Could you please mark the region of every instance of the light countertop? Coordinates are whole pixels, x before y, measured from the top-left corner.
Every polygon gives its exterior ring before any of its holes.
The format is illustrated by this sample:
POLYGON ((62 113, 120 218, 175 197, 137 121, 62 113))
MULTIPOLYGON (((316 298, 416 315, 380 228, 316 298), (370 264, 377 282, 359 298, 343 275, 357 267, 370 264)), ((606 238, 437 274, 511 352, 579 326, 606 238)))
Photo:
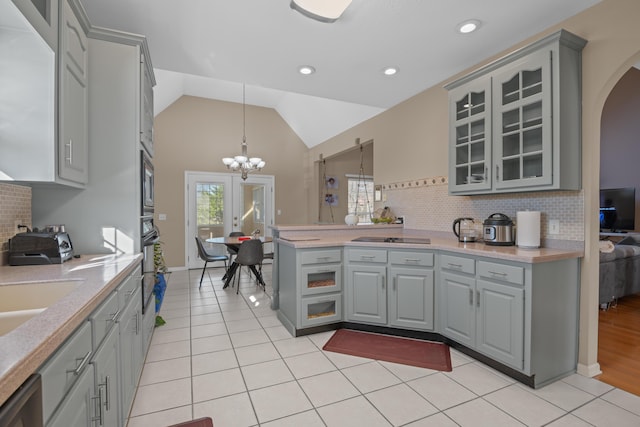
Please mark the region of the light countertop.
POLYGON ((83 255, 78 259, 72 259, 62 264, 27 266, 0 266, 0 286, 9 284, 64 280, 76 280, 80 283, 74 290, 42 312, 0 338, 0 404, 4 403, 19 386, 46 361, 49 356, 59 347, 121 281, 139 265, 142 259, 141 253, 133 255, 83 255))
POLYGON ((488 245, 482 242, 468 243, 459 243, 453 233, 419 230, 409 230, 395 224, 393 225, 352 226, 335 225, 331 226, 318 225, 306 226, 277 226, 273 228, 279 236, 277 243, 297 248, 315 248, 335 246, 343 246, 368 248, 437 250, 453 252, 463 255, 481 256, 519 262, 530 263, 548 262, 565 259, 579 258, 584 256, 584 251, 577 243, 575 248, 559 248, 543 247, 535 249, 526 249, 515 246, 498 246, 488 245), (351 240, 357 237, 377 237, 375 236, 394 237, 429 238, 431 244, 380 243, 376 242, 355 242, 351 240))

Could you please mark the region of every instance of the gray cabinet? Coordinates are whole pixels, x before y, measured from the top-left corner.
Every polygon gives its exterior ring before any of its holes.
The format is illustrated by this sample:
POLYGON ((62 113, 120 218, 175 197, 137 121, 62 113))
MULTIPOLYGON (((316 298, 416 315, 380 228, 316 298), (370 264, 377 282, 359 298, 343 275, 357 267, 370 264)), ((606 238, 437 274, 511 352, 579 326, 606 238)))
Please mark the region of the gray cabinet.
POLYGON ((345 306, 347 321, 385 325, 407 329, 434 330, 434 257, 432 252, 423 251, 367 249, 359 248, 348 248, 346 251, 347 267, 345 306))
POLYGON ((64 427, 75 426, 79 427, 88 426, 98 426, 97 422, 98 420, 94 415, 94 402, 95 398, 94 389, 94 371, 92 366, 88 365, 79 376, 74 386, 70 391, 50 421, 44 425, 48 427, 64 427))
POLYGON ((388 317, 389 325, 404 328, 434 330, 434 299, 435 295, 434 280, 434 254, 430 252, 396 251, 389 251, 389 279, 391 286, 388 290, 388 317))
POLYGON ((67 399, 68 394, 72 392, 80 378, 84 379, 88 369, 91 369, 90 380, 91 389, 93 389, 93 371, 88 365, 92 355, 91 328, 89 322, 84 322, 39 370, 42 377, 43 417, 45 425, 49 425, 50 420, 60 405, 67 407, 64 403, 67 399))
MULTIPOLYGON (((89 151, 89 181, 82 192, 73 193, 68 190, 48 187, 34 187, 32 194, 32 212, 33 222, 39 224, 67 224, 67 230, 73 238, 74 250, 79 253, 136 253, 142 251, 140 230, 142 173, 140 134, 142 83, 146 80, 140 71, 151 67, 145 37, 101 29, 93 28, 89 33, 89 113, 91 126, 89 130, 91 144, 89 151), (106 236, 126 235, 130 240, 123 241, 106 236), (145 56, 144 67, 141 63, 141 55, 145 56)), ((151 68, 148 72, 152 78, 153 74, 151 68)))
POLYGON ((142 339, 140 286, 141 270, 139 266, 119 284, 114 292, 110 293, 88 318, 39 370, 42 376, 43 392, 43 417, 47 426, 100 426, 119 427, 125 425, 142 368, 152 331, 147 331, 146 340, 142 339))
POLYGON ((144 52, 141 56, 141 103, 141 116, 140 139, 143 146, 151 157, 153 157, 153 135, 154 113, 153 102, 154 98, 153 93, 153 87, 155 83, 154 77, 152 71, 151 65, 147 63, 147 58, 144 52))
POLYGON ((579 287, 579 260, 572 259, 532 264, 461 255, 442 251, 439 256, 438 282, 440 290, 439 299, 440 333, 458 343, 514 369, 531 378, 531 386, 539 387, 576 371, 579 287))
POLYGON ((69 0, 61 0, 59 48, 59 73, 58 90, 59 96, 58 113, 59 117, 58 134, 58 173, 60 178, 86 185, 88 179, 88 153, 89 147, 88 122, 88 42, 86 34, 69 0))
POLYGON ((333 247, 308 249, 296 249, 283 245, 279 245, 276 260, 279 269, 280 307, 278 314, 279 319, 292 334, 296 335, 298 329, 324 325, 338 322, 343 320, 342 311, 342 278, 343 274, 342 249, 333 247))
MULTIPOLYGON (((3 126, 0 130, 0 148, 3 154, 0 164, 3 175, 2 179, 33 184, 52 183, 81 188, 88 182, 88 68, 89 47, 86 35, 90 24, 79 0, 14 0, 15 4, 36 30, 29 28, 8 31, 15 34, 16 42, 10 45, 14 47, 1 52, 6 71, 2 77, 7 79, 14 89, 4 101, 13 107, 2 113, 3 126)), ((55 187, 44 185, 47 190, 55 187)))
POLYGON ((140 289, 137 288, 123 311, 119 321, 121 370, 120 374, 121 388, 121 403, 122 407, 121 420, 121 425, 126 425, 126 418, 130 410, 141 371, 144 359, 143 345, 141 333, 141 302, 140 289))
POLYGON ((451 192, 482 191, 490 191, 492 182, 490 173, 491 167, 492 141, 491 128, 491 79, 485 76, 451 90, 449 94, 450 135, 449 154, 450 163, 449 172, 449 186, 451 192))
POLYGON ((386 278, 386 265, 355 265, 351 263, 347 267, 346 315, 347 321, 381 324, 387 324, 387 301, 386 278))
POLYGON ((450 115, 450 143, 449 190, 451 194, 480 194, 498 192, 553 190, 575 190, 581 188, 581 51, 586 41, 566 31, 562 30, 541 40, 502 58, 446 86, 449 91, 450 115))
POLYGON ((121 422, 119 397, 120 379, 119 375, 120 371, 120 361, 119 327, 112 327, 91 362, 95 370, 95 394, 98 400, 95 402, 97 425, 102 426, 122 426, 121 422))
POLYGON ((524 368, 524 269, 521 267, 478 261, 478 269, 474 259, 450 255, 441 255, 441 259, 442 333, 460 343, 477 350, 501 362, 518 369, 524 368), (476 278, 480 271, 488 271, 489 278, 476 278))

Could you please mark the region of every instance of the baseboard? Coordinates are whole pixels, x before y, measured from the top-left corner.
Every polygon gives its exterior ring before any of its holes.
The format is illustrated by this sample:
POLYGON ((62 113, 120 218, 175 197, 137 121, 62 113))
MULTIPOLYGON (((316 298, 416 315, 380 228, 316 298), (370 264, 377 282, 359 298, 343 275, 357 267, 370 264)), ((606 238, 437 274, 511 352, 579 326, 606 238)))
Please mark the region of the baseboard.
POLYGON ((598 375, 602 374, 599 363, 597 363, 590 365, 579 364, 577 366, 577 373, 583 376, 588 377, 594 377, 598 375))

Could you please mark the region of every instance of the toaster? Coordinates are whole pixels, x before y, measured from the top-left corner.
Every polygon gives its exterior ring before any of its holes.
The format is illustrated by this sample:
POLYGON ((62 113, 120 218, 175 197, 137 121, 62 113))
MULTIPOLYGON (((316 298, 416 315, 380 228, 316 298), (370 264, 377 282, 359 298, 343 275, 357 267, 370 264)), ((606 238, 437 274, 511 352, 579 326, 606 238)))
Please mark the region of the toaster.
POLYGON ((30 265, 61 264, 73 257, 73 247, 68 233, 64 232, 26 232, 17 234, 9 240, 9 265, 15 266, 22 265, 30 265))

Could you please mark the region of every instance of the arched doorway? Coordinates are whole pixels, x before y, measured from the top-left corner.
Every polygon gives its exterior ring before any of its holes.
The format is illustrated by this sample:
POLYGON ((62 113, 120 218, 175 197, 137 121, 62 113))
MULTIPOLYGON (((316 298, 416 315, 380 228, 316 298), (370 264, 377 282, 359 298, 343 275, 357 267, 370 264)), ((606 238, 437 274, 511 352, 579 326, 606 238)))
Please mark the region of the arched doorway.
MULTIPOLYGON (((640 294, 629 295, 618 288, 620 279, 635 280, 629 269, 623 267, 629 260, 599 264, 601 281, 605 280, 606 286, 599 285, 601 309, 599 313, 598 361, 603 373, 596 378, 606 383, 640 396, 640 372, 636 369, 637 362, 634 358, 640 346, 640 294), (612 286, 617 287, 609 292, 616 297, 622 297, 618 304, 605 305, 606 310, 602 310, 603 297, 609 302, 609 297, 602 292, 612 286), (631 277, 626 277, 615 269, 627 270, 631 277), (617 279, 613 278, 615 274, 619 275, 617 279)), ((636 139, 640 131, 640 124, 637 119, 637 115, 640 110, 640 66, 636 64, 625 72, 612 89, 604 103, 601 121, 600 150, 600 188, 633 188, 640 193, 640 172, 637 168, 636 159, 640 158, 640 142, 636 139)), ((613 233, 600 236, 614 243, 630 236, 628 232, 617 236, 613 233)), ((640 221, 636 220, 632 231, 640 230, 640 221)), ((632 206, 637 206, 638 193, 632 206)), ((636 208, 635 217, 640 216, 636 208)))

